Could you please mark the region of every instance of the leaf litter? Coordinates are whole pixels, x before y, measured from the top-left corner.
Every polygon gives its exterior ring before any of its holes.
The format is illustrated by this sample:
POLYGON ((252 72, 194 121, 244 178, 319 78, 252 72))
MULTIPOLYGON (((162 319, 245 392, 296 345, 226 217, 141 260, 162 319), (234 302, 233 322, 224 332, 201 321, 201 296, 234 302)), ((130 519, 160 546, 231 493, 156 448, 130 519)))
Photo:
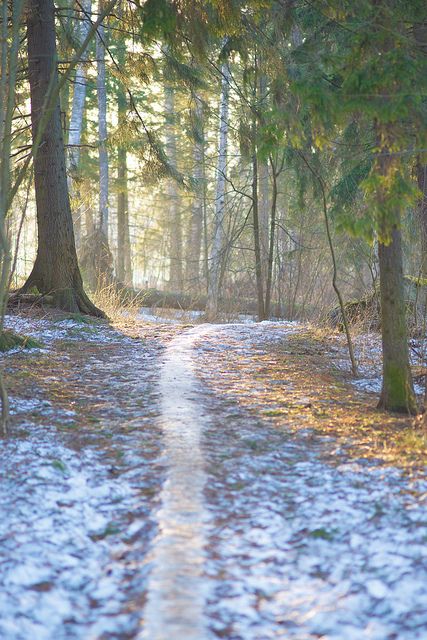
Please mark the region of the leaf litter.
MULTIPOLYGON (((407 457, 389 441, 408 430, 408 418, 387 418, 375 411, 372 395, 352 389, 339 367, 331 367, 331 358, 341 359, 339 343, 324 343, 300 325, 289 323, 262 323, 255 325, 213 325, 187 345, 196 375, 188 401, 200 409, 200 448, 206 476, 201 509, 206 528, 203 560, 205 587, 203 637, 251 640, 275 638, 422 639, 427 634, 427 483, 422 449, 407 457)), ((179 325, 129 322, 113 328, 98 322, 82 333, 76 320, 33 316, 8 317, 9 328, 42 341, 44 348, 5 354, 2 359, 12 390, 12 439, 3 442, 0 493, 4 512, 0 525, 0 571, 2 582, 0 636, 6 640, 34 638, 143 638, 145 605, 150 597, 153 552, 158 538, 163 490, 173 463, 166 454, 158 383, 167 346, 190 330, 179 325)))

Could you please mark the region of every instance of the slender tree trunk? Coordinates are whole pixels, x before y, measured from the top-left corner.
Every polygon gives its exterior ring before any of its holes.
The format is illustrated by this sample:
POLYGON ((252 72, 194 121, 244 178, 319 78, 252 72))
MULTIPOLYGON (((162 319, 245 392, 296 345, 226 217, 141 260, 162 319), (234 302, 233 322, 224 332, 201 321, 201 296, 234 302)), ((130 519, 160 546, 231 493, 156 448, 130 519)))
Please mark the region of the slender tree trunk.
POLYGON ((418 210, 419 223, 421 242, 421 274, 423 278, 427 278, 427 165, 423 163, 418 159, 416 168, 417 172, 417 179, 418 185, 421 195, 418 210))
MULTIPOLYGON (((182 226, 180 202, 177 183, 174 179, 170 178, 167 183, 167 193, 169 206, 170 234, 170 267, 169 278, 170 288, 174 291, 182 291, 183 285, 182 235, 182 226)), ((166 140, 166 149, 169 160, 173 167, 177 166, 176 132, 175 129, 175 106, 174 91, 172 87, 165 84, 164 89, 164 96, 166 119, 166 126, 165 130, 166 140)))
POLYGON ((106 81, 105 48, 104 44, 105 36, 105 31, 102 23, 98 28, 96 37, 97 77, 98 122, 99 148, 99 225, 108 246, 109 212, 109 179, 108 162, 107 139, 107 104, 106 81))
MULTIPOLYGON (((261 228, 260 213, 259 184, 259 173, 258 150, 257 140, 258 136, 258 118, 255 112, 253 112, 252 123, 252 204, 255 265, 256 284, 258 308, 258 321, 265 320, 264 289, 264 280, 265 270, 262 265, 267 265, 263 260, 267 255, 263 252, 263 232, 261 228)), ((261 78, 258 82, 259 62, 257 53, 255 53, 254 62, 254 69, 255 75, 253 91, 253 106, 257 105, 264 92, 264 80, 261 78)))
POLYGON ((338 300, 341 312, 344 329, 346 334, 348 350, 352 368, 353 375, 356 377, 358 373, 357 363, 355 357, 349 322, 346 308, 340 287, 338 285, 338 267, 329 219, 326 193, 325 186, 323 179, 312 166, 302 152, 299 152, 301 158, 318 182, 321 191, 324 217, 325 229, 329 247, 332 263, 332 285, 338 300))
POLYGON ((263 276, 263 281, 266 282, 267 276, 267 268, 269 249, 269 219, 271 210, 270 191, 270 184, 268 163, 263 160, 258 162, 258 181, 259 223, 260 237, 261 259, 262 272, 263 276))
MULTIPOLYGON (((109 172, 107 142, 108 138, 107 123, 107 102, 106 79, 105 48, 105 30, 102 22, 98 27, 96 34, 97 77, 96 82, 98 110, 98 148, 99 182, 98 220, 91 235, 87 234, 80 251, 80 263, 86 280, 92 290, 102 288, 114 282, 113 267, 113 257, 109 245, 109 172)), ((104 12, 104 1, 100 0, 99 11, 104 12)))
MULTIPOLYGON (((260 248, 261 252, 261 263, 263 283, 267 283, 268 273, 269 237, 269 219, 271 208, 270 197, 269 160, 258 160, 258 199, 259 205, 258 209, 259 217, 260 248)), ((259 96, 257 100, 265 109, 267 98, 267 79, 264 73, 261 73, 259 81, 259 96)))
MULTIPOLYGON (((3 2, 1 7, 0 60, 0 336, 4 329, 4 319, 8 297, 12 264, 12 253, 9 233, 7 227, 7 216, 10 205, 11 176, 10 157, 12 138, 12 126, 16 95, 16 85, 20 36, 20 26, 23 8, 23 0, 13 0, 11 14, 9 14, 9 7, 7 2, 3 2)), ((9 399, 3 376, 3 367, 0 367, 0 390, 1 412, 0 421, 1 431, 5 437, 8 433, 9 411, 9 399)))
MULTIPOLYGON (((128 190, 127 175, 127 152, 125 146, 119 146, 118 151, 117 187, 117 226, 118 238, 117 261, 117 277, 119 281, 129 286, 132 286, 132 280, 131 247, 130 243, 129 224, 128 190)), ((118 87, 117 99, 118 113, 118 126, 120 131, 124 131, 126 126, 127 108, 127 101, 126 94, 121 84, 118 87)), ((119 52, 119 63, 123 68, 124 64, 124 51, 123 46, 119 52)))
POLYGON ((189 231, 187 242, 186 269, 186 281, 188 287, 198 289, 199 287, 202 234, 203 225, 205 214, 205 170, 203 116, 203 105, 199 96, 195 94, 194 98, 195 102, 194 115, 195 124, 194 159, 194 169, 193 173, 195 182, 195 191, 191 215, 189 231))
POLYGON ((208 219, 206 191, 206 183, 205 185, 203 196, 203 267, 204 285, 204 289, 207 295, 209 283, 209 234, 208 219))
MULTIPOLYGON (((71 212, 68 192, 64 149, 59 100, 57 100, 47 125, 42 134, 40 145, 34 159, 34 175, 37 211, 38 235, 38 247, 36 260, 32 271, 24 286, 23 291, 35 286, 42 294, 52 294, 55 304, 59 307, 72 312, 79 311, 101 316, 102 312, 93 305, 85 294, 77 261, 71 212)), ((29 0, 27 14, 27 30, 29 74, 31 101, 31 114, 33 138, 37 137, 38 126, 42 119, 45 106, 45 99, 51 88, 57 86, 58 81, 53 0, 29 0)))
POLYGON ((260 224, 259 217, 258 186, 258 163, 256 149, 256 125, 254 121, 253 130, 254 140, 253 142, 254 146, 252 160, 252 203, 253 223, 255 262, 256 283, 258 307, 258 320, 262 322, 265 318, 262 265, 261 242, 260 224))
POLYGON ((132 273, 129 222, 128 194, 127 179, 127 153, 125 148, 121 147, 118 150, 118 163, 117 180, 118 184, 117 205, 118 244, 117 267, 117 277, 120 282, 132 287, 132 273))
POLYGON ((277 184, 277 175, 275 166, 271 158, 271 163, 273 182, 271 204, 270 227, 269 235, 268 254, 267 279, 266 283, 265 306, 265 316, 267 320, 271 314, 271 300, 273 276, 274 254, 277 207, 277 197, 278 193, 277 184))
POLYGON ((231 76, 228 63, 224 63, 221 67, 222 78, 219 116, 220 120, 219 141, 219 148, 217 170, 217 180, 216 189, 215 208, 214 231, 210 257, 210 263, 206 314, 208 318, 215 318, 218 313, 220 283, 222 262, 224 253, 225 235, 226 189, 226 180, 228 137, 229 122, 228 124, 230 80, 231 76))
MULTIPOLYGON (((87 91, 86 67, 87 63, 87 53, 85 53, 81 60, 77 65, 74 80, 71 113, 69 127, 68 146, 69 144, 67 170, 68 168, 68 186, 70 195, 72 199, 79 200, 80 196, 78 186, 78 170, 80 158, 80 148, 83 125, 85 100, 87 91)), ((81 7, 82 11, 81 20, 77 21, 76 34, 78 45, 82 44, 88 35, 90 30, 91 0, 81 0, 81 7)), ((81 238, 81 217, 82 213, 80 207, 73 211, 74 228, 77 248, 80 248, 81 238)))

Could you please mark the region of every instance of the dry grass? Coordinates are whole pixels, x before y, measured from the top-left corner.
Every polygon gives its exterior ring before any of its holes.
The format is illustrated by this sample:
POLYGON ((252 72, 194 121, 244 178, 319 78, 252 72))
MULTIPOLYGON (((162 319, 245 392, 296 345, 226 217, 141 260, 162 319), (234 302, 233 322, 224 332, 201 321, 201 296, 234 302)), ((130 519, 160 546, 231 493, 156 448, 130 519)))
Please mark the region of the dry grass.
MULTIPOLYGON (((323 330, 306 328, 302 333, 286 336, 281 344, 264 345, 260 352, 255 348, 251 353, 250 358, 244 357, 234 347, 240 347, 230 340, 229 348, 217 355, 209 352, 209 368, 214 366, 228 375, 218 377, 218 386, 208 377, 205 382, 219 395, 228 396, 255 414, 259 414, 277 428, 292 432, 309 428, 319 435, 332 436, 340 449, 346 451, 346 455, 355 458, 374 458, 406 469, 415 474, 427 464, 427 430, 424 420, 415 420, 410 416, 391 414, 376 409, 377 399, 376 395, 355 390, 344 373, 333 367, 334 349, 334 335, 323 330)), ((332 453, 330 460, 340 462, 340 456, 332 453)))
POLYGON ((141 300, 135 295, 123 293, 114 285, 100 286, 95 292, 91 294, 91 299, 96 306, 106 313, 107 317, 116 324, 120 324, 121 320, 126 319, 135 321, 141 308, 141 300))

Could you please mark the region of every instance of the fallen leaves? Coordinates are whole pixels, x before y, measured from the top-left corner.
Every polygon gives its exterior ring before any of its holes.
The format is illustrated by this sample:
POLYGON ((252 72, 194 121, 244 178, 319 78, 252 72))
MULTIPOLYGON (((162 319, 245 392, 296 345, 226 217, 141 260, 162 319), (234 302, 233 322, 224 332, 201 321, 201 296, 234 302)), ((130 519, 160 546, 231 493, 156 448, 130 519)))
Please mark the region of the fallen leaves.
POLYGON ((333 336, 305 328, 295 333, 284 333, 281 340, 276 340, 282 329, 279 324, 274 328, 268 328, 255 339, 248 334, 246 341, 242 334, 225 338, 227 347, 215 352, 204 353, 205 346, 208 350, 210 345, 201 345, 200 352, 203 356, 206 368, 220 370, 220 385, 214 376, 208 376, 200 369, 202 378, 222 396, 230 397, 250 411, 258 414, 278 428, 287 430, 312 429, 315 433, 335 438, 339 447, 344 447, 347 455, 357 458, 380 458, 386 463, 396 464, 414 472, 427 464, 427 431, 423 421, 414 422, 410 416, 400 416, 376 410, 376 397, 371 394, 355 390, 345 373, 334 365, 334 359, 340 349, 333 336), (242 351, 242 341, 246 348, 242 351), (272 331, 276 334, 273 340, 272 331))

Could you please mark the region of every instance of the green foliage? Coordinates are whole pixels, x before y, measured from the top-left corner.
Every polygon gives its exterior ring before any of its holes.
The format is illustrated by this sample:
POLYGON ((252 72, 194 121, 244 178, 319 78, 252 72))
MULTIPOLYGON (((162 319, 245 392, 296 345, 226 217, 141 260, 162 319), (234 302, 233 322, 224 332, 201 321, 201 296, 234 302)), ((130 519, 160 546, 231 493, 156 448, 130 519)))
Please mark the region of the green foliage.
POLYGON ((0 335, 0 352, 5 352, 16 347, 20 347, 29 349, 34 348, 41 348, 43 345, 38 341, 30 337, 26 336, 22 336, 12 331, 8 330, 4 330, 0 335))
POLYGON ((173 3, 168 0, 146 0, 141 9, 142 17, 142 27, 144 35, 153 38, 162 38, 167 37, 175 31, 177 20, 177 14, 173 3))
POLYGON ((168 54, 166 57, 165 74, 168 80, 172 77, 175 81, 180 83, 191 90, 205 89, 207 85, 201 74, 201 69, 192 64, 188 64, 184 61, 178 59, 176 56, 168 54))
POLYGON ((53 461, 52 459, 51 465, 54 469, 60 472, 64 475, 68 473, 68 470, 66 464, 62 461, 58 459, 54 459, 53 461))
POLYGON ((369 243, 372 239, 372 234, 373 230, 371 209, 363 205, 361 186, 368 176, 371 170, 372 162, 370 158, 365 158, 355 165, 347 172, 342 174, 331 190, 330 194, 331 202, 330 210, 332 219, 336 222, 338 231, 345 231, 356 237, 364 237, 369 243))
POLYGON ((310 537, 317 539, 320 539, 328 541, 332 541, 334 538, 334 533, 327 530, 323 528, 319 528, 309 532, 310 537))
POLYGON ((416 155, 416 148, 425 146, 425 124, 426 57, 417 47, 407 23, 423 22, 426 17, 425 4, 417 2, 395 2, 379 3, 369 0, 358 3, 317 0, 305 12, 301 7, 293 16, 304 33, 303 42, 292 50, 291 57, 297 71, 290 76, 290 88, 310 111, 311 143, 320 150, 331 145, 331 139, 338 140, 342 148, 334 151, 343 158, 341 174, 330 189, 331 211, 339 228, 367 238, 375 231, 386 241, 400 211, 414 205, 417 195, 411 171, 416 155))

